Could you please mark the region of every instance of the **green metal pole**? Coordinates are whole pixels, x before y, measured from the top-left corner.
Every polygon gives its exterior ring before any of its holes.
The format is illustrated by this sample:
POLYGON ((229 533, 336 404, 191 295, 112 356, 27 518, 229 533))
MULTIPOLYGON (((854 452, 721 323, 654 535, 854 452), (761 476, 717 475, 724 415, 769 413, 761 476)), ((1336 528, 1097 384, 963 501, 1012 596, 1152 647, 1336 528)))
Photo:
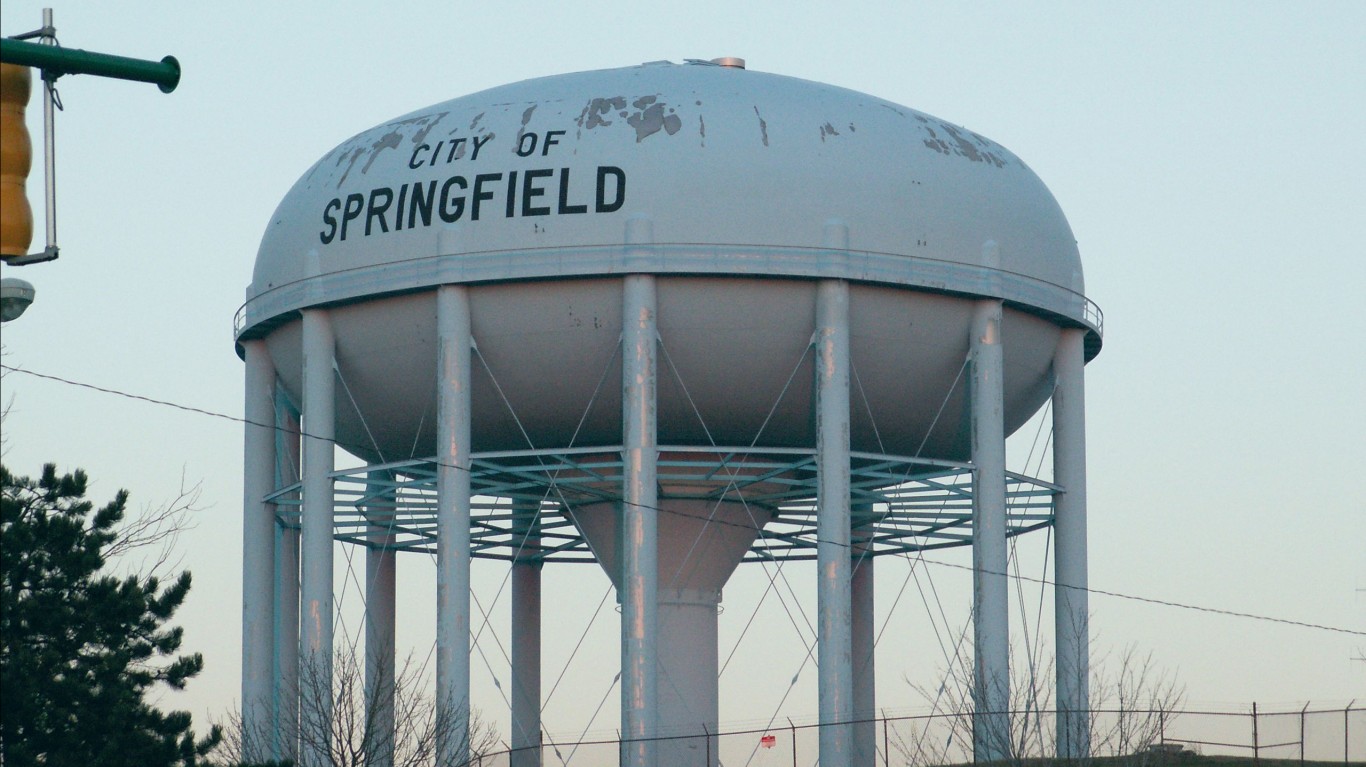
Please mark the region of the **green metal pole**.
POLYGON ((44 45, 0 37, 0 61, 38 68, 54 76, 69 74, 87 74, 118 79, 154 83, 165 93, 173 92, 180 80, 181 68, 175 57, 167 56, 158 62, 50 45, 44 45))

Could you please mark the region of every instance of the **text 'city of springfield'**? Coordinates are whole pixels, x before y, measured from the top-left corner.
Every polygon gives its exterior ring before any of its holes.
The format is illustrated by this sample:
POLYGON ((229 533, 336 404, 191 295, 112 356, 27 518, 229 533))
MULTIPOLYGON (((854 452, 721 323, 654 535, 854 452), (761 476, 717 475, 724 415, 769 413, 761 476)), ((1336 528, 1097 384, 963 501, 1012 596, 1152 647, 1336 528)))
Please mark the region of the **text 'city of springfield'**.
MULTIPOLYGON (((491 215, 508 218, 616 212, 626 203, 626 173, 617 166, 603 165, 587 172, 566 167, 550 167, 471 174, 461 173, 419 179, 393 186, 382 186, 333 198, 324 206, 319 237, 323 246, 352 237, 382 234, 432 225, 435 219, 448 224, 463 220, 478 221, 491 215)), ((476 161, 481 151, 496 135, 491 133, 468 138, 463 137, 415 146, 406 165, 417 175, 425 175, 438 165, 450 165, 466 159, 476 161)), ((521 157, 547 157, 566 131, 552 129, 544 133, 520 133, 515 153, 521 157)))

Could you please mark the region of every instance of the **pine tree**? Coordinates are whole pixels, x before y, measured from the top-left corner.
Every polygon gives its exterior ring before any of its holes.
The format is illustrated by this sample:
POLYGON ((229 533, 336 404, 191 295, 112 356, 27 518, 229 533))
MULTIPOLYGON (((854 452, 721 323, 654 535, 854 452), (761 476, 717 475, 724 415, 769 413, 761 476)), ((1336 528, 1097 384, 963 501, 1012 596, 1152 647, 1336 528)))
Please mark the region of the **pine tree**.
POLYGON ((83 470, 59 476, 50 463, 37 481, 13 475, 0 465, 0 575, 0 756, 7 767, 75 765, 191 767, 220 740, 219 729, 197 741, 188 711, 163 712, 146 702, 147 694, 160 684, 179 690, 204 667, 201 654, 176 655, 182 645, 183 629, 166 625, 189 593, 191 574, 183 571, 172 583, 162 583, 155 575, 117 577, 105 572, 107 550, 118 541, 117 527, 125 515, 128 492, 122 491, 98 511, 85 497, 87 478, 83 470))

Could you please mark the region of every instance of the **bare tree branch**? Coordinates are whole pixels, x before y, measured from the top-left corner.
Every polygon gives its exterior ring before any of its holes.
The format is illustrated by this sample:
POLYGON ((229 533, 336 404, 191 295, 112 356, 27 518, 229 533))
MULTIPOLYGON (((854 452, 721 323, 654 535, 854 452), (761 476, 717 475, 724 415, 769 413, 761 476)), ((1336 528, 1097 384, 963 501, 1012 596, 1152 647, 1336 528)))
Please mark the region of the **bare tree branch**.
MULTIPOLYGON (((495 751, 500 743, 496 730, 471 708, 468 731, 457 717, 457 707, 437 706, 428 684, 430 680, 410 655, 390 680, 379 679, 374 685, 367 685, 363 660, 351 648, 340 648, 330 661, 300 661, 300 695, 299 752, 324 754, 329 767, 428 767, 436 764, 437 741, 452 738, 458 744, 468 736, 472 764, 495 751), (384 706, 392 695, 393 731, 385 726, 384 706), (331 709, 330 725, 321 713, 331 709)), ((244 762, 247 740, 269 744, 273 734, 250 732, 239 711, 233 711, 222 724, 225 732, 224 743, 209 764, 227 767, 244 762)))
MULTIPOLYGON (((1090 690, 1090 740, 1092 757, 1111 757, 1115 764, 1142 766, 1155 763, 1161 756, 1149 747, 1160 742, 1163 726, 1170 725, 1184 701, 1184 687, 1156 665, 1152 656, 1129 646, 1114 656, 1093 657, 1090 690)), ((972 760, 974 707, 971 650, 963 650, 943 673, 938 685, 910 684, 932 707, 932 717, 917 721, 915 732, 908 734, 899 730, 889 737, 908 765, 938 765, 972 760)), ((1055 757, 1057 751, 1054 694, 1054 668, 1052 658, 1032 668, 1016 663, 1016 648, 1012 647, 1009 732, 998 736, 1009 742, 987 744, 995 751, 1009 755, 1004 765, 1037 764, 1055 757)))
POLYGON ((202 482, 189 485, 182 471, 179 489, 175 496, 160 505, 147 505, 136 515, 125 518, 116 531, 117 538, 106 548, 106 559, 119 563, 120 569, 136 573, 142 579, 157 577, 162 571, 178 569, 181 561, 176 551, 176 544, 181 533, 194 527, 194 515, 204 509, 199 504, 202 491, 202 482), (136 562, 126 561, 135 551, 143 555, 136 562))

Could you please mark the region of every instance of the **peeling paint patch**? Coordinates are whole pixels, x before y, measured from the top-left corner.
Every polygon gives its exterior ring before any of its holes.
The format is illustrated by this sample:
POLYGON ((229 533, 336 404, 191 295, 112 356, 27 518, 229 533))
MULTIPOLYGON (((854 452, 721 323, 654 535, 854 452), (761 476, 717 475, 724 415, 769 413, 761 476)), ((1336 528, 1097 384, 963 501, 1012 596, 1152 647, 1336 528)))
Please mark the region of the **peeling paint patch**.
POLYGON ((627 117, 627 121, 636 131, 636 138, 637 144, 662 129, 669 135, 676 134, 681 127, 681 121, 671 108, 665 115, 666 103, 654 103, 657 97, 651 96, 639 98, 633 103, 640 111, 627 117))
POLYGON ((657 94, 637 97, 629 105, 637 111, 631 112, 627 106, 627 98, 623 96, 604 97, 591 99, 575 121, 581 130, 589 130, 602 126, 612 126, 616 117, 624 118, 629 126, 635 129, 637 143, 662 130, 672 136, 682 129, 682 122, 675 109, 659 99, 657 94), (610 114, 616 112, 615 118, 610 114))
POLYGON ((952 153, 949 145, 939 138, 932 128, 925 128, 929 138, 923 139, 924 145, 933 150, 947 155, 952 153))
POLYGON ((340 188, 347 178, 364 151, 364 147, 357 147, 348 153, 344 153, 339 157, 337 163, 339 167, 342 162, 349 160, 346 171, 341 175, 336 188, 340 188))
POLYGON ((841 134, 828 122, 820 127, 820 138, 823 143, 827 136, 837 136, 841 134))
POLYGON ((482 120, 486 113, 485 112, 481 112, 473 118, 468 129, 472 131, 475 130, 481 120, 482 120))
POLYGON ((929 137, 923 140, 925 146, 942 154, 962 157, 973 162, 984 162, 999 168, 1004 167, 1007 161, 997 153, 998 147, 979 135, 967 130, 968 136, 964 136, 961 130, 939 120, 938 125, 947 136, 947 140, 939 136, 933 128, 926 127, 925 130, 929 137))
MULTIPOLYGON (((478 149, 484 144, 494 139, 497 134, 493 132, 483 134, 482 142, 479 137, 475 137, 474 144, 474 150, 470 160, 477 160, 478 149)), ((458 156, 463 156, 463 151, 462 153, 458 156)))
POLYGON ((396 131, 392 131, 383 136, 371 146, 371 152, 369 157, 361 172, 363 174, 367 173, 375 160, 384 149, 390 149, 397 148, 400 144, 402 136, 396 131))
MULTIPOLYGON (((436 115, 435 118, 426 123, 421 129, 414 133, 411 139, 411 143, 417 145, 422 143, 430 132, 442 119, 448 115, 447 111, 436 115)), ((426 121, 427 117, 422 119, 426 121)))
POLYGON ((592 129, 601 126, 610 126, 613 122, 602 118, 613 110, 624 110, 626 105, 626 98, 619 96, 603 98, 593 98, 585 107, 576 122, 581 128, 592 129))
POLYGON ((444 112, 433 115, 427 115, 391 123, 387 133, 367 145, 361 143, 365 140, 360 136, 355 136, 325 156, 324 161, 336 155, 335 167, 340 168, 345 162, 346 166, 337 183, 337 189, 343 185, 362 157, 366 157, 366 161, 359 171, 363 174, 367 173, 384 150, 398 148, 406 136, 414 144, 420 144, 426 137, 448 113, 444 112), (404 131, 415 127, 411 135, 406 135, 404 131))
POLYGON ((514 154, 520 151, 522 140, 526 132, 526 127, 529 123, 534 112, 538 105, 534 104, 524 110, 522 117, 521 123, 512 148, 514 154))
POLYGON ((762 117, 756 105, 754 110, 758 119, 763 144, 765 147, 769 146, 769 141, 767 131, 767 126, 766 122, 762 117))
POLYGON ((943 125, 944 130, 951 136, 954 141, 959 154, 974 162, 980 162, 985 160, 986 158, 982 153, 978 152, 977 147, 971 142, 967 140, 956 130, 952 127, 947 125, 943 125))
POLYGON ((699 128, 699 132, 701 139, 701 146, 705 148, 706 131, 705 122, 703 116, 699 114, 698 116, 699 128))

